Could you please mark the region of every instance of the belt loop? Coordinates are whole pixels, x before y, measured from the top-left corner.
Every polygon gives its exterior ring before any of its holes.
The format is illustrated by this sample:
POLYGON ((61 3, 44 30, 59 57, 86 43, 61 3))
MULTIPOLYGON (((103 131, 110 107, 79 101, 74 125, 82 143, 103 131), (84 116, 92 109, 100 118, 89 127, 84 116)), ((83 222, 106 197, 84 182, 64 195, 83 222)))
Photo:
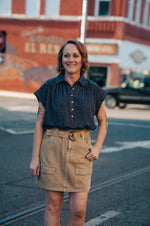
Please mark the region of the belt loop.
POLYGON ((74 135, 74 131, 70 131, 69 135, 69 139, 72 141, 75 141, 74 135))
POLYGON ((56 129, 56 136, 60 137, 59 136, 59 132, 60 133, 59 129, 56 129))

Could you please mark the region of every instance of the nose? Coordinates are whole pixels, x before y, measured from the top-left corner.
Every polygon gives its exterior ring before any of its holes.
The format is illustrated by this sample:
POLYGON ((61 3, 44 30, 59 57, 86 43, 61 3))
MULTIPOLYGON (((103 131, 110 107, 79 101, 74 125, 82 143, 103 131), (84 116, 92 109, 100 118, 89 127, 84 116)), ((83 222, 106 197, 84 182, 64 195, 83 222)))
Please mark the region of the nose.
POLYGON ((72 62, 73 61, 73 57, 71 55, 69 58, 69 62, 72 62))

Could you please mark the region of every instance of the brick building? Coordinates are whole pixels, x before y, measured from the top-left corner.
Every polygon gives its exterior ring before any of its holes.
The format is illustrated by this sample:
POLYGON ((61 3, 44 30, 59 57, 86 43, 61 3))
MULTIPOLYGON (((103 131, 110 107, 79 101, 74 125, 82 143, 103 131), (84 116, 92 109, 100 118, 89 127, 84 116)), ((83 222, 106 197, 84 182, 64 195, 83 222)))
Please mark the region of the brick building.
POLYGON ((146 76, 150 75, 150 0, 59 0, 1 0, 0 5, 0 51, 1 49, 2 35, 6 33, 6 47, 4 53, 0 53, 0 90, 10 90, 28 92, 32 92, 40 86, 43 82, 49 78, 56 76, 56 71, 57 53, 62 44, 69 39, 77 39, 85 42, 88 50, 90 69, 86 76, 96 81, 102 86, 112 86, 119 85, 126 76, 146 76))

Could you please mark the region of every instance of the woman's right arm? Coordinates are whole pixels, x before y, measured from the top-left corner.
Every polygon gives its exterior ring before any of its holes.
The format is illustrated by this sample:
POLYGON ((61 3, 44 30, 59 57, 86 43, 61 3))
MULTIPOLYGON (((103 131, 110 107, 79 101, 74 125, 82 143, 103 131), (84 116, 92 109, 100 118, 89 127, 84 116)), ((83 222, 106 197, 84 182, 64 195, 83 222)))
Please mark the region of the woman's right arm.
POLYGON ((45 110, 41 103, 39 103, 39 107, 37 119, 34 133, 33 142, 33 146, 32 159, 30 165, 30 169, 33 175, 38 176, 40 171, 40 149, 43 136, 43 126, 42 128, 43 119, 45 111, 45 110))

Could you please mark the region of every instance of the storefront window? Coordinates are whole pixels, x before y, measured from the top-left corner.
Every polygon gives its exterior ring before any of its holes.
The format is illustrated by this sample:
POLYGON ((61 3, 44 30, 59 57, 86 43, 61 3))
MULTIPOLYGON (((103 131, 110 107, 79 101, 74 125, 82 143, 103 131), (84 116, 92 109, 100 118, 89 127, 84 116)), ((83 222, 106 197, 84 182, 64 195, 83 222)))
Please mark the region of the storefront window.
POLYGON ((107 67, 99 67, 91 66, 89 69, 88 74, 88 78, 96 82, 99 86, 104 87, 102 86, 106 86, 107 72, 107 67))

